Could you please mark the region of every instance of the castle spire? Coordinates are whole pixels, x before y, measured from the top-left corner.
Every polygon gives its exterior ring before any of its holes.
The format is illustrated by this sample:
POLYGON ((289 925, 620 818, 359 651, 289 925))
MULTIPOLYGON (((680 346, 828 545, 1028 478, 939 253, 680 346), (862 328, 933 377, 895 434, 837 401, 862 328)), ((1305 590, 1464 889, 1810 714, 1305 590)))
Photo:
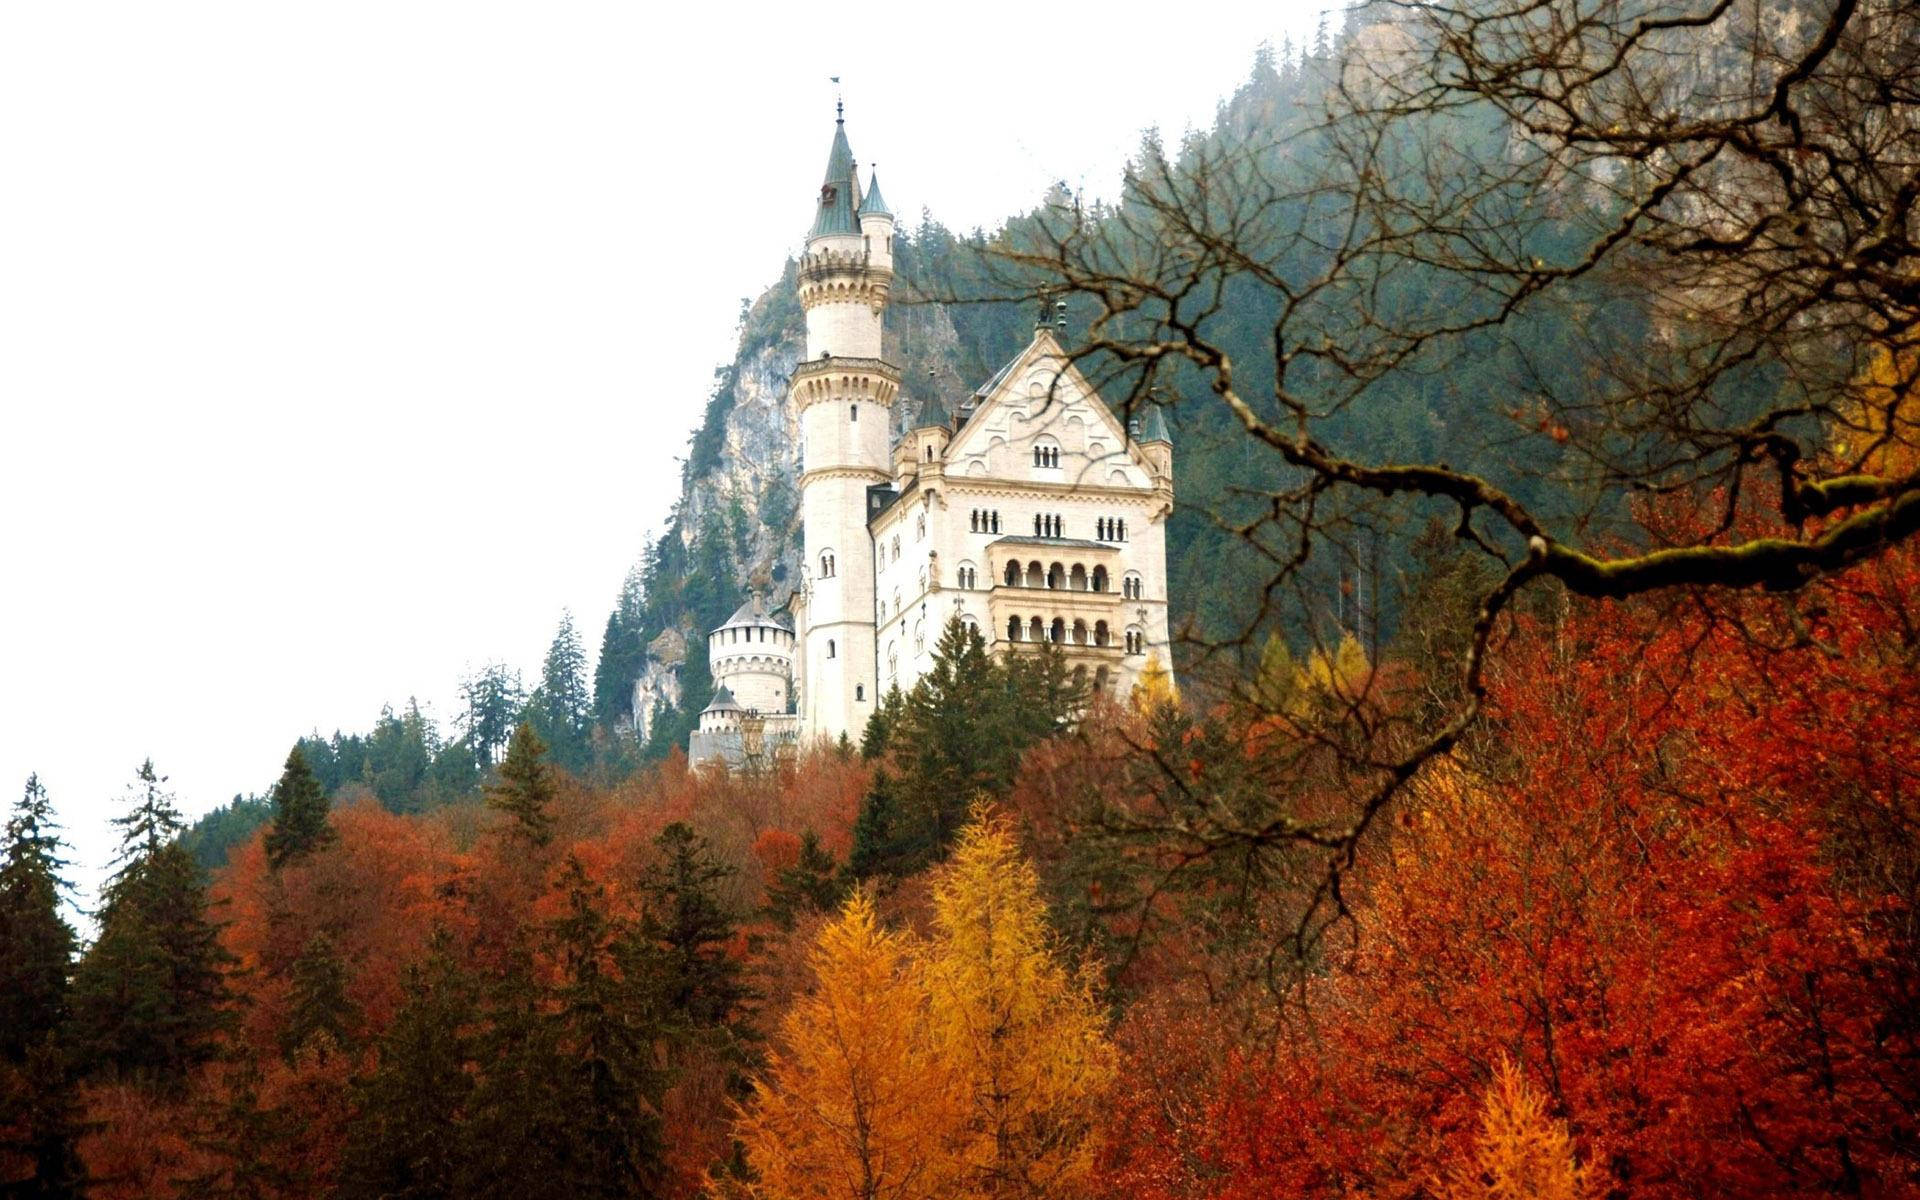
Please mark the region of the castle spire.
MULTIPOLYGON (((809 236, 814 237, 836 234, 858 234, 858 226, 855 216, 857 177, 855 163, 845 131, 843 117, 837 117, 835 133, 819 197, 817 215, 809 236)), ((835 110, 841 109, 837 101, 835 110)))

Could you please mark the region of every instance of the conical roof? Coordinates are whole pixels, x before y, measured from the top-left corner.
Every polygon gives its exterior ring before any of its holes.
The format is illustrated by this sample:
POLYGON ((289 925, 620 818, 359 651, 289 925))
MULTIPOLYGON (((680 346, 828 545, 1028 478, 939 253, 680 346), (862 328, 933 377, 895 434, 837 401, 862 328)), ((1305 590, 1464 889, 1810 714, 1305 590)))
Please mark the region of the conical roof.
POLYGON ((914 421, 909 430, 947 428, 952 421, 947 405, 938 395, 934 394, 928 396, 921 401, 914 421))
POLYGON ((739 710, 739 705, 727 685, 721 684, 716 689, 710 702, 705 711, 716 711, 739 710))
POLYGON ((819 198, 816 218, 809 236, 814 237, 836 234, 858 234, 855 212, 855 196, 857 185, 854 160, 842 121, 837 120, 835 134, 819 198))
POLYGON ((744 626, 766 626, 788 630, 790 626, 785 618, 773 615, 762 597, 756 594, 751 596, 741 604, 721 627, 744 626))
POLYGON ((1166 421, 1159 405, 1150 405, 1144 419, 1138 440, 1142 442, 1164 442, 1170 445, 1172 441, 1166 421))
POLYGON ((881 195, 877 181, 877 170, 870 175, 870 182, 859 210, 859 215, 879 215, 891 217, 892 215, 881 195))

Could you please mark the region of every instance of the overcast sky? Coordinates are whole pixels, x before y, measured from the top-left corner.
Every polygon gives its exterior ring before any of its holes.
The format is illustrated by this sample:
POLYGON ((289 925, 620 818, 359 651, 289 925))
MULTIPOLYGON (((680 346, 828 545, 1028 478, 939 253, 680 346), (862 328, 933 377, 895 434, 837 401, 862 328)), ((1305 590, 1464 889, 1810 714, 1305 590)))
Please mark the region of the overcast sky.
POLYGON ((678 460, 731 346, 740 304, 772 281, 804 235, 831 136, 833 74, 844 77, 849 138, 898 213, 969 229, 1031 206, 1054 178, 1108 196, 1143 129, 1205 126, 1264 40, 1309 36, 1323 4, 648 4, 416 2, 70 3, 17 0, 0 8, 0 795, 9 807, 33 770, 53 793, 89 887, 112 848, 107 824, 140 760, 151 754, 190 815, 270 785, 296 736, 369 727, 383 705, 417 696, 445 728, 460 675, 491 659, 533 670, 567 607, 593 651, 624 575, 677 493, 678 460))

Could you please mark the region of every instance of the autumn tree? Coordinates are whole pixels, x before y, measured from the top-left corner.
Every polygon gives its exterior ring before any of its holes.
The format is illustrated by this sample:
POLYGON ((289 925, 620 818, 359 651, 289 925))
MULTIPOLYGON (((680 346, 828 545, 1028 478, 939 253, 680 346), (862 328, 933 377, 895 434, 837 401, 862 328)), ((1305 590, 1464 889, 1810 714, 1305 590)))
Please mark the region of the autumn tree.
POLYGON ((737 1128, 762 1195, 772 1200, 843 1196, 858 1200, 931 1200, 948 1195, 953 1178, 945 1144, 959 1120, 945 1065, 932 1052, 925 994, 908 937, 882 929, 865 894, 856 894, 821 932, 808 958, 816 986, 783 1017, 779 1041, 737 1128))
POLYGON ((297 743, 289 754, 282 775, 271 791, 274 818, 265 840, 269 866, 276 869, 301 858, 329 842, 335 836, 327 820, 329 805, 325 791, 309 766, 300 747, 297 743))
POLYGON ((932 1054, 951 1075, 963 1114, 947 1153, 957 1176, 948 1195, 976 1197, 1053 1197, 1073 1194, 1091 1173, 1104 1096, 1114 1079, 1115 1059, 1089 978, 1058 961, 1035 871, 1021 856, 1007 820, 981 811, 960 836, 950 863, 937 878, 934 891, 934 936, 924 958, 932 1054))
POLYGON ((551 806, 558 793, 551 769, 545 760, 547 746, 528 722, 522 722, 515 730, 500 768, 498 783, 487 787, 487 805, 509 817, 508 834, 535 847, 545 847, 551 841, 553 825, 551 806))
POLYGON ((1440 1200, 1588 1200, 1602 1193, 1588 1170, 1578 1162, 1566 1125, 1549 1114, 1545 1098, 1529 1084, 1512 1060, 1502 1059, 1485 1090, 1480 1130, 1472 1152, 1434 1189, 1440 1200))

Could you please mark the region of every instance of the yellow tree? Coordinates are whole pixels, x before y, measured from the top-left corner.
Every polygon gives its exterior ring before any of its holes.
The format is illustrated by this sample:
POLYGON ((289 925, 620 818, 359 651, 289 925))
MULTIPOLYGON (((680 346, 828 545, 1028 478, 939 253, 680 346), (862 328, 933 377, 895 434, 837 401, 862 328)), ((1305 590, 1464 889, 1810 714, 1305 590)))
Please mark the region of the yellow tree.
POLYGON ((772 1058, 739 1125, 739 1134, 759 1180, 755 1194, 774 1200, 918 1200, 946 1195, 949 1170, 942 1151, 954 1121, 940 1066, 928 1053, 925 997, 905 937, 881 929, 868 898, 856 894, 820 935, 809 960, 818 980, 814 993, 797 1003, 782 1022, 783 1046, 772 1058))
POLYGON ((1548 1115, 1544 1099, 1527 1084, 1520 1070, 1509 1060, 1503 1060, 1489 1085, 1483 1103, 1481 1128, 1473 1154, 1436 1189, 1441 1200, 1589 1200, 1600 1192, 1588 1170, 1577 1163, 1566 1124, 1548 1115))
POLYGON ((1098 1114, 1115 1073, 1115 1056, 1087 977, 1067 971, 1056 958, 1035 873, 1021 856, 1005 821, 976 809, 974 822, 962 833, 952 859, 934 884, 935 933, 926 955, 925 974, 933 1046, 963 1107, 946 1153, 958 1173, 947 1196, 1026 1199, 1076 1193, 1093 1163, 1098 1114))
POLYGON ((1151 652, 1147 657, 1138 682, 1133 689, 1131 698, 1135 709, 1144 714, 1150 714, 1160 708, 1177 704, 1177 697, 1171 672, 1162 665, 1156 652, 1151 652))

